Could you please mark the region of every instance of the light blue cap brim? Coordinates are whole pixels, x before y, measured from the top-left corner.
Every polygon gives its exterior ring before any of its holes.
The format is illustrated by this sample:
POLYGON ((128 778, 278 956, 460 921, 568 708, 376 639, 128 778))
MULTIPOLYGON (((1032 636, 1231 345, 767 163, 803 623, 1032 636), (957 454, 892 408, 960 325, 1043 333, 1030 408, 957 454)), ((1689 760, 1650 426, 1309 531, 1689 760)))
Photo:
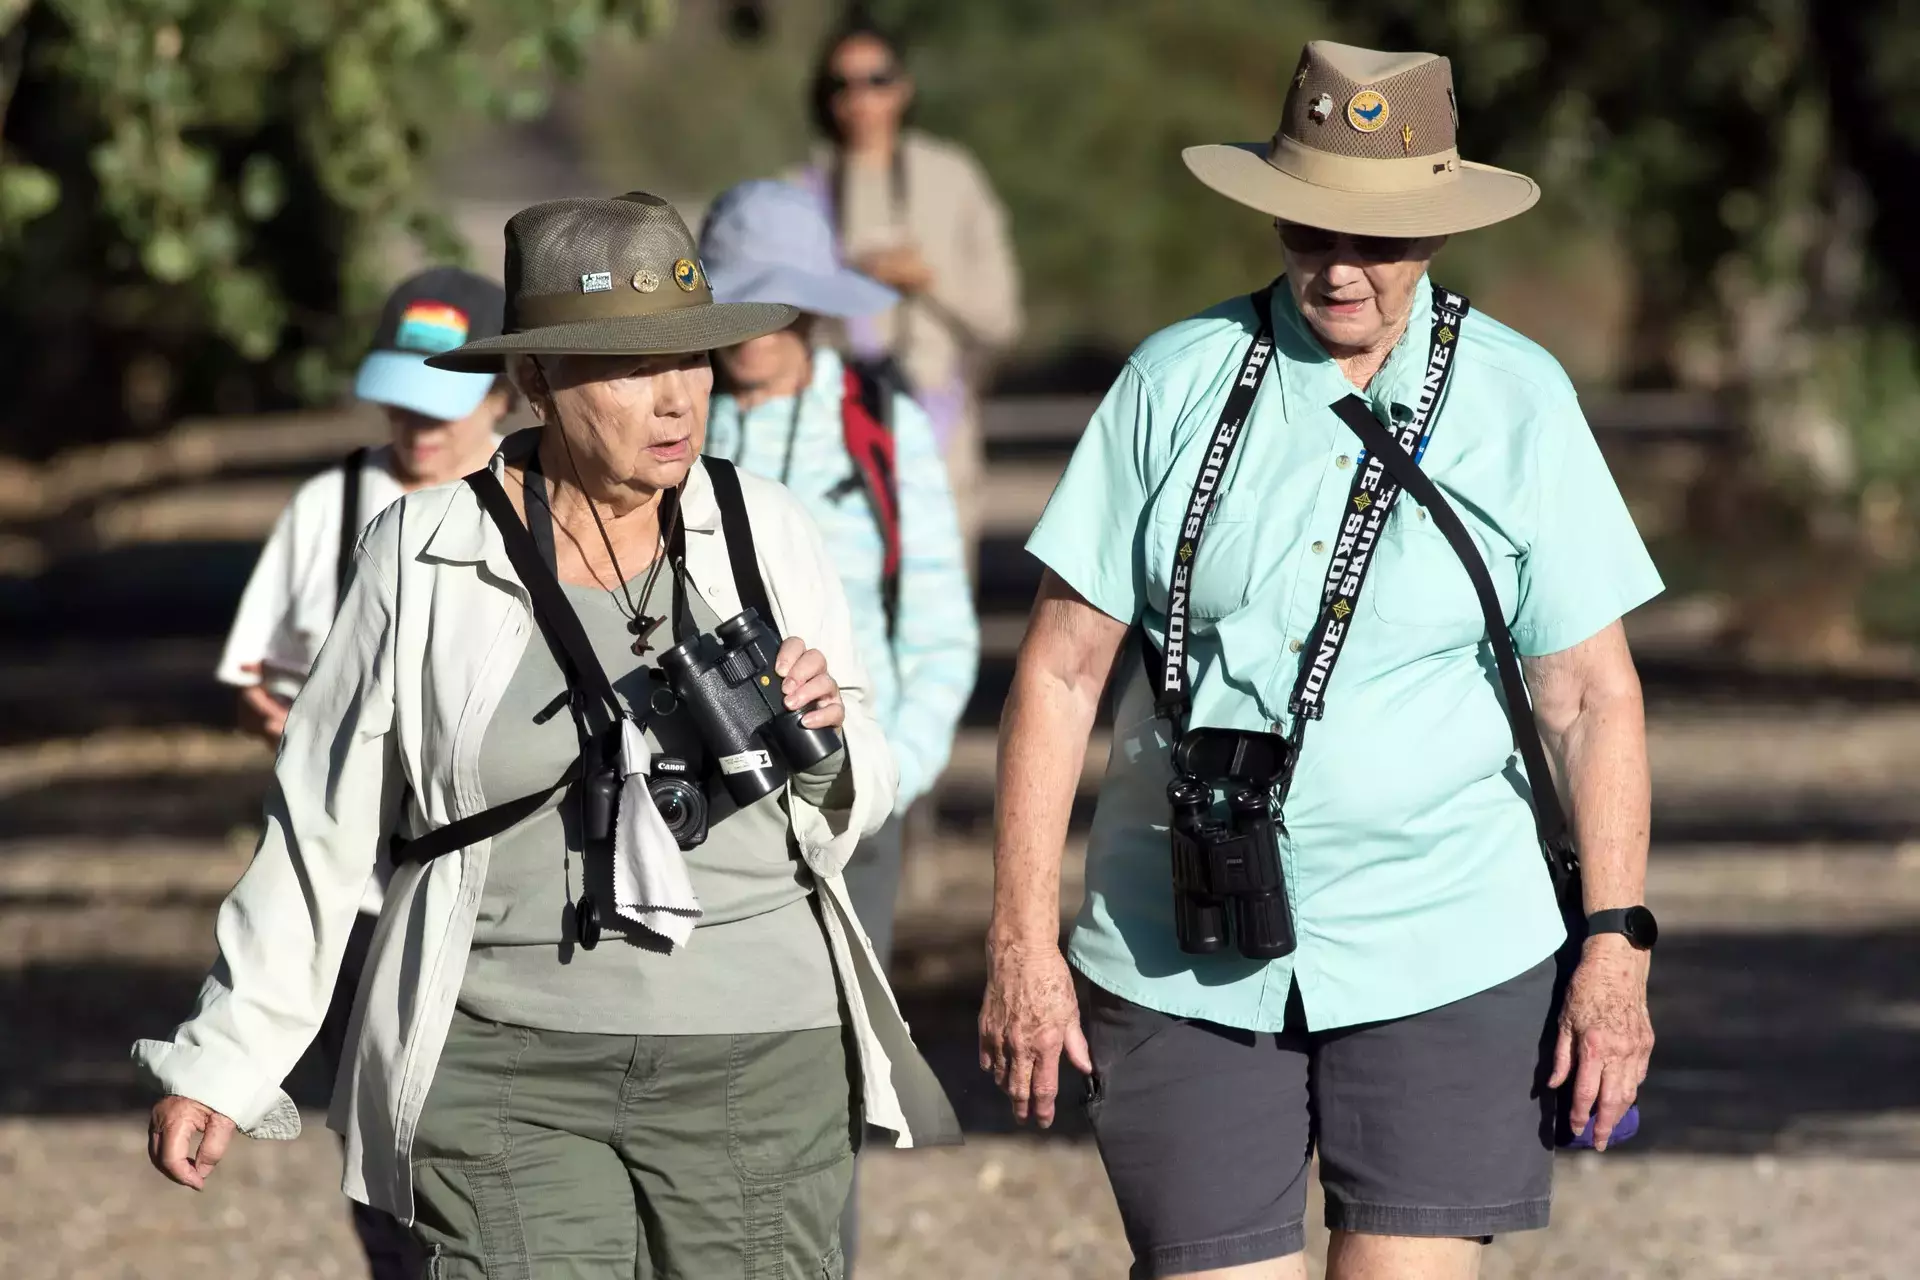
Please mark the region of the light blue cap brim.
POLYGON ((709 283, 717 302, 783 303, 811 313, 842 319, 864 317, 884 311, 899 302, 898 292, 856 271, 844 268, 828 273, 808 272, 781 265, 744 263, 715 270, 709 265, 709 283))
POLYGON ((452 372, 427 366, 425 354, 389 350, 372 352, 360 365, 353 392, 361 400, 403 408, 437 420, 454 421, 466 418, 477 409, 494 384, 494 375, 452 372))

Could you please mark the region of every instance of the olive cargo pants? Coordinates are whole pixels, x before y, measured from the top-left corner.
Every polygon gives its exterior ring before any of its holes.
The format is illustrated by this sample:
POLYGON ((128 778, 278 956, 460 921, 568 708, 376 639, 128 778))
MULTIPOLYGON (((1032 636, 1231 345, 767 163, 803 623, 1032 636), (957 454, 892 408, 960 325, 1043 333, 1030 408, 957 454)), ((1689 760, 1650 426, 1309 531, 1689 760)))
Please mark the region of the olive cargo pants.
POLYGON ((415 1230, 432 1257, 426 1275, 438 1280, 841 1280, 838 1224, 853 1172, 852 1078, 841 1027, 759 1035, 619 1036, 545 1031, 485 1021, 457 1012, 414 1140, 415 1230))

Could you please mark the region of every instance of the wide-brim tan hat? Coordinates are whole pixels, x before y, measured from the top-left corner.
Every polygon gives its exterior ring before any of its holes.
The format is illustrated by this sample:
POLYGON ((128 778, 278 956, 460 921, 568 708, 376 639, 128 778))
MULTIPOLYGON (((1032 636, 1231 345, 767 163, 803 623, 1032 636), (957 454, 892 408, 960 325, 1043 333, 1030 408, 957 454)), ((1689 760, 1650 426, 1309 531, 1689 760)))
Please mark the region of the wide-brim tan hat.
POLYGON ((669 201, 635 191, 613 199, 568 199, 537 204, 515 214, 506 225, 506 304, 504 332, 429 358, 428 365, 463 372, 500 371, 510 356, 522 354, 667 354, 709 351, 787 328, 800 314, 796 308, 778 303, 715 303, 691 233, 669 201))
POLYGON ((1494 224, 1524 212, 1539 200, 1539 185, 1525 175, 1460 159, 1456 146, 1457 110, 1449 60, 1433 54, 1382 52, 1324 41, 1308 43, 1290 85, 1281 123, 1269 143, 1202 144, 1183 151, 1184 162, 1203 183, 1233 200, 1283 220, 1353 234, 1410 237, 1448 235, 1494 224))

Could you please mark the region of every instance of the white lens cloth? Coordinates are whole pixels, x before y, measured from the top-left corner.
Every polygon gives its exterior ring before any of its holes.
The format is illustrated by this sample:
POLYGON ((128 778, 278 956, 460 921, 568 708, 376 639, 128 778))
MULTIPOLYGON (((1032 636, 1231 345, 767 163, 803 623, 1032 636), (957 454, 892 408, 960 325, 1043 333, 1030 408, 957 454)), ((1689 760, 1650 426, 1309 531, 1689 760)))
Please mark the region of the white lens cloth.
POLYGON ((623 719, 620 758, 621 790, 614 840, 614 884, 616 913, 667 940, 675 953, 688 942, 702 913, 682 851, 653 802, 646 780, 650 767, 650 752, 643 730, 633 719, 623 719))

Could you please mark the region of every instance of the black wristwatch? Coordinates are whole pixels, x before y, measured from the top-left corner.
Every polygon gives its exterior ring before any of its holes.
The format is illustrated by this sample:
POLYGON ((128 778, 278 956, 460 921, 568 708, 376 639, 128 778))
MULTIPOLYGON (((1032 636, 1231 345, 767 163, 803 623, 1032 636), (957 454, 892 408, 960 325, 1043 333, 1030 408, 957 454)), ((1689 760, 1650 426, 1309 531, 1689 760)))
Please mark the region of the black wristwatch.
POLYGON ((1623 934, 1634 948, 1641 951, 1651 951, 1657 942, 1659 930, 1654 914, 1643 905, 1594 912, 1587 917, 1588 935, 1615 933, 1623 934))

